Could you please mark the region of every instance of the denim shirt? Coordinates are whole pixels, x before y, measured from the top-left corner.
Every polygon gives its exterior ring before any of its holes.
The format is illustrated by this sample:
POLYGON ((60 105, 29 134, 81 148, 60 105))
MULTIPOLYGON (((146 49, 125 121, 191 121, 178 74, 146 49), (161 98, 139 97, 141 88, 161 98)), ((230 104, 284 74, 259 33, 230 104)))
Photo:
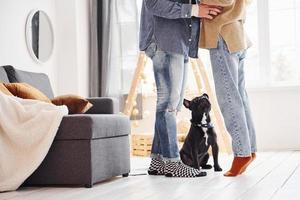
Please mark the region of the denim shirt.
POLYGON ((200 30, 200 18, 192 17, 192 0, 143 0, 142 12, 141 16, 140 37, 140 50, 144 52, 151 43, 151 42, 155 42, 160 50, 168 52, 180 54, 194 58, 198 58, 198 46, 200 30))

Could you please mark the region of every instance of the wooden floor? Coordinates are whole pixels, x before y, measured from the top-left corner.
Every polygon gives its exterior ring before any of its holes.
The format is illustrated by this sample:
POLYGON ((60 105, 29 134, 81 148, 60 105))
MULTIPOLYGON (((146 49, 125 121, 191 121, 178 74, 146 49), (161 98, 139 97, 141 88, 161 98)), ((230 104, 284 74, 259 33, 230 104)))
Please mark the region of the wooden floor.
MULTIPOLYGON (((278 200, 300 200, 300 152, 291 152, 268 152, 258 154, 258 158, 244 175, 234 178, 223 177, 222 173, 216 173, 209 171, 207 177, 191 179, 185 179, 158 177, 151 177, 144 174, 149 163, 149 159, 132 158, 132 174, 137 176, 131 176, 127 178, 118 177, 103 183, 95 185, 92 189, 78 188, 23 188, 16 192, 4 193, 0 194, 0 200, 70 200, 118 200, 122 199, 127 200, 177 200, 190 199, 229 200, 239 199, 248 200, 252 199, 259 200, 275 199, 278 200)), ((226 155, 221 155, 220 162, 222 165, 223 169, 228 169, 232 158, 226 155)))

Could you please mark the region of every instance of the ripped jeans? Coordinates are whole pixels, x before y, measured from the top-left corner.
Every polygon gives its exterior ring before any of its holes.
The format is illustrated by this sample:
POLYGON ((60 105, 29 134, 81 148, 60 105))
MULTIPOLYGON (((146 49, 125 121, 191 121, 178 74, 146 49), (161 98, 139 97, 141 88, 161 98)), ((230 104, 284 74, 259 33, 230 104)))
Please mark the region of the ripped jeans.
POLYGON ((186 84, 188 65, 188 58, 183 55, 172 53, 170 53, 160 50, 155 43, 152 43, 145 51, 146 55, 152 59, 153 63, 153 68, 157 91, 156 115, 154 132, 154 136, 151 153, 151 158, 162 158, 166 160, 175 161, 180 159, 177 139, 177 135, 176 114, 180 111, 183 104, 184 92, 186 84))

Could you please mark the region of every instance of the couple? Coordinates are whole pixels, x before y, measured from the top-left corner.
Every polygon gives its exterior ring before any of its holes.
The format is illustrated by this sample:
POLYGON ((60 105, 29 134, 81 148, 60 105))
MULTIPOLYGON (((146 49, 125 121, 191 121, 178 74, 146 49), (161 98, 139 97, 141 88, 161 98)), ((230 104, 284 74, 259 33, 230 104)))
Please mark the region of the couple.
POLYGON ((231 136, 234 155, 231 169, 223 175, 228 176, 236 176, 243 173, 256 156, 256 137, 247 95, 245 88, 244 65, 246 50, 250 45, 243 27, 248 0, 200 0, 153 0, 143 0, 140 37, 140 49, 146 53, 152 60, 157 90, 157 97, 155 131, 151 154, 152 159, 148 170, 149 174, 165 175, 165 170, 177 177, 197 177, 201 175, 200 170, 194 169, 183 164, 180 160, 176 134, 176 116, 182 107, 187 76, 189 57, 197 58, 199 47, 209 49, 218 102, 224 118, 227 129, 231 136))

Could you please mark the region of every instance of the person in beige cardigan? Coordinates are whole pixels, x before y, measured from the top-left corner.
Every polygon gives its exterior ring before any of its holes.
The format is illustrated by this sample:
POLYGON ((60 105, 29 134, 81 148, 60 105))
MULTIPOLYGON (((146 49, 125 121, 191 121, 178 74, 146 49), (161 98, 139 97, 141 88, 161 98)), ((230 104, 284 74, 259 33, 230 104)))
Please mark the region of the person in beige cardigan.
POLYGON ((247 50, 251 44, 245 32, 244 25, 246 14, 246 7, 250 0, 201 0, 202 4, 223 6, 223 12, 212 20, 202 19, 199 47, 209 49, 218 102, 222 112, 227 129, 232 138, 232 145, 234 154, 234 158, 231 169, 223 175, 228 176, 236 176, 242 174, 251 162, 255 159, 257 150, 256 143, 256 135, 249 104, 247 93, 245 87, 244 63, 247 50))

